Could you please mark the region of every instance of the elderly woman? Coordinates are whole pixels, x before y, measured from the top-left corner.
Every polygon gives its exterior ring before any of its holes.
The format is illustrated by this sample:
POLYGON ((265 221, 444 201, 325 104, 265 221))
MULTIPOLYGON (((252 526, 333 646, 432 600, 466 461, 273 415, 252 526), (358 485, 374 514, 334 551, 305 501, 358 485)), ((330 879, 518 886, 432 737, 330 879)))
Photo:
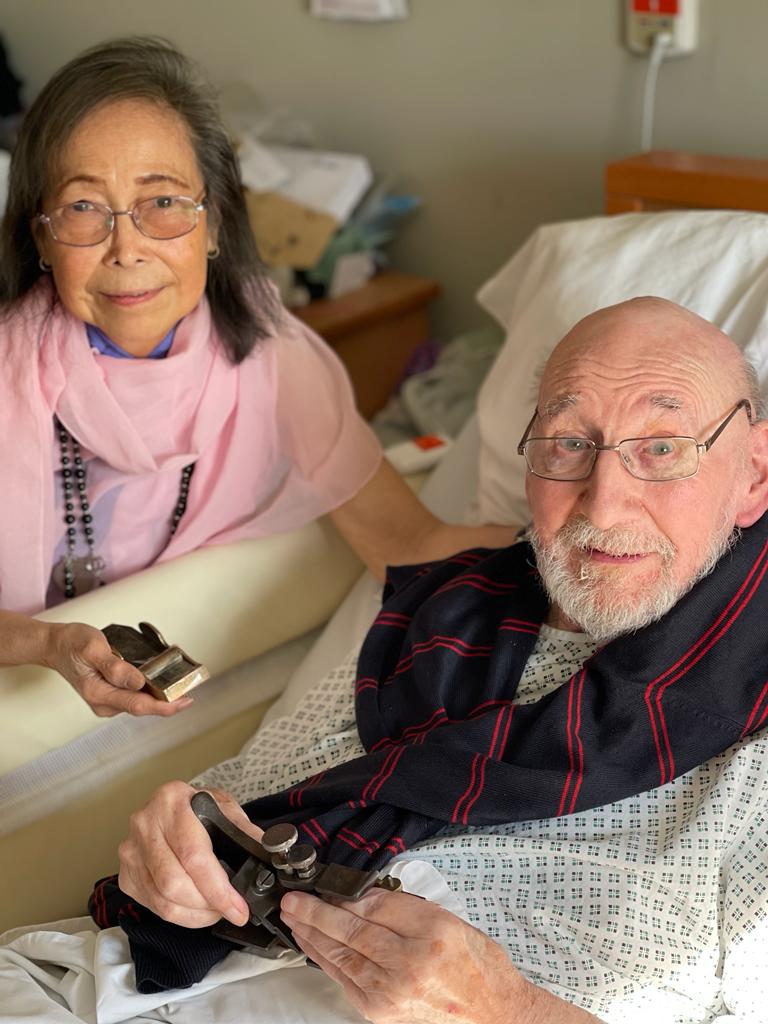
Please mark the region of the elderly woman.
POLYGON ((385 564, 438 558, 473 544, 506 544, 509 530, 450 527, 428 514, 382 457, 376 438, 357 414, 346 373, 327 346, 281 307, 262 273, 244 205, 236 160, 209 88, 189 61, 164 40, 134 37, 92 48, 62 68, 47 84, 25 118, 13 157, 0 263, 2 377, 0 381, 0 461, 5 488, 0 524, 0 664, 49 664, 69 681, 97 713, 174 714, 188 703, 165 704, 138 690, 144 681, 137 670, 113 656, 103 633, 82 624, 47 624, 30 617, 40 609, 201 546, 288 530, 326 513, 371 569, 380 575, 385 564))

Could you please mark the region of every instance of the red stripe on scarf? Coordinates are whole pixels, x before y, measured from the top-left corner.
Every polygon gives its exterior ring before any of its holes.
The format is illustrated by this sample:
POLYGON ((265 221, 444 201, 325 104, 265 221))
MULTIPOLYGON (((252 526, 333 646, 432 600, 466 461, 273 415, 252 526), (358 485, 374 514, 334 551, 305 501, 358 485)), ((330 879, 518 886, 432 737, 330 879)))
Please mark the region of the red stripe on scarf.
POLYGON ((402 658, 389 678, 385 681, 385 685, 393 682, 395 678, 412 667, 415 658, 439 648, 450 650, 464 658, 477 657, 489 657, 493 649, 492 645, 471 645, 457 637, 449 637, 437 635, 428 640, 415 644, 409 654, 402 658))
POLYGON ((579 761, 578 777, 575 785, 569 807, 568 813, 572 814, 574 811, 576 800, 582 784, 584 775, 584 759, 583 746, 580 733, 581 727, 581 711, 583 691, 587 671, 583 668, 580 677, 577 699, 577 710, 575 732, 576 741, 578 745, 579 761))
POLYGON ((517 589, 517 584, 506 584, 475 574, 470 575, 463 575, 445 584, 434 592, 434 595, 445 593, 453 589, 465 587, 470 587, 495 596, 503 596, 517 589))
POLYGON ((302 796, 306 789, 314 785, 321 780, 326 773, 324 770, 311 777, 298 787, 289 792, 289 803, 291 807, 301 807, 302 796))
POLYGON ((380 614, 373 623, 374 626, 389 626, 406 629, 411 621, 411 616, 409 616, 398 613, 385 612, 380 614))
POLYGON ((485 782, 484 775, 487 759, 479 755, 480 757, 478 779, 476 791, 473 797, 467 804, 462 815, 462 824, 468 824, 468 817, 469 813, 483 791, 485 782))
POLYGON ((749 603, 768 569, 766 554, 768 550, 768 542, 766 542, 742 584, 715 621, 676 663, 647 685, 645 695, 645 701, 651 722, 660 768, 660 786, 674 778, 674 759, 661 703, 665 689, 684 676, 727 632, 749 603), (665 765, 654 717, 652 698, 659 718, 668 760, 665 765), (731 616, 719 632, 715 632, 731 610, 741 598, 748 586, 750 587, 743 599, 731 616), (652 691, 655 686, 659 686, 658 694, 651 698, 652 691), (660 685, 670 674, 675 672, 682 665, 681 669, 664 683, 660 685), (765 563, 757 575, 761 561, 765 563), (757 577, 751 584, 752 578, 756 573, 757 577))
POLYGON ((531 621, 519 619, 512 617, 508 617, 501 620, 499 624, 501 627, 509 625, 515 625, 527 627, 539 633, 541 624, 531 621))
POLYGON ((497 715, 496 723, 494 727, 488 752, 488 757, 494 757, 494 749, 499 732, 502 720, 507 708, 501 708, 497 715))
POLYGON ((511 704, 508 718, 503 738, 500 745, 498 753, 499 759, 503 759, 504 752, 506 748, 509 734, 511 728, 512 720, 516 706, 515 704, 511 704))
POLYGON ((475 754, 473 758, 469 785, 457 802, 452 813, 451 819, 451 823, 456 823, 458 819, 459 811, 464 801, 468 798, 474 787, 475 783, 477 762, 481 758, 481 754, 475 754))
POLYGON ((104 889, 107 881, 106 877, 94 890, 94 912, 93 916, 100 928, 105 928, 110 926, 106 913, 106 903, 104 895, 104 889))
POLYGON ((379 683, 377 679, 369 677, 364 677, 356 681, 355 688, 355 692, 359 693, 366 689, 372 688, 377 690, 379 683))
POLYGON ((532 635, 539 636, 539 628, 533 629, 520 626, 508 625, 501 625, 497 628, 499 632, 504 631, 512 631, 520 633, 526 633, 532 635))
MULTIPOLYGON (((751 731, 753 721, 763 700, 768 692, 768 682, 766 682, 749 716, 746 724, 741 734, 742 739, 751 731)), ((757 724, 756 728, 760 727, 768 714, 768 704, 763 712, 757 724)))
POLYGON ((572 731, 573 705, 573 698, 575 682, 575 675, 570 678, 568 701, 568 710, 566 724, 566 733, 570 767, 564 785, 559 806, 557 812, 557 816, 561 816, 564 812, 564 807, 574 770, 573 742, 572 731))
POLYGON ((391 776, 395 769, 396 765, 406 748, 403 745, 394 749, 390 753, 385 760, 380 770, 368 784, 362 794, 363 799, 375 799, 382 786, 391 776))
POLYGON ((339 831, 338 838, 346 843, 356 849, 362 850, 370 855, 376 852, 381 843, 371 840, 366 840, 363 836, 347 827, 342 827, 339 831))
POLYGON ((430 718, 419 724, 407 727, 398 738, 388 737, 384 737, 371 747, 369 752, 374 753, 383 746, 395 744, 401 742, 404 738, 408 738, 419 735, 423 732, 428 731, 440 724, 444 724, 447 714, 446 709, 441 707, 435 710, 430 718), (434 722, 437 717, 440 721, 434 722))

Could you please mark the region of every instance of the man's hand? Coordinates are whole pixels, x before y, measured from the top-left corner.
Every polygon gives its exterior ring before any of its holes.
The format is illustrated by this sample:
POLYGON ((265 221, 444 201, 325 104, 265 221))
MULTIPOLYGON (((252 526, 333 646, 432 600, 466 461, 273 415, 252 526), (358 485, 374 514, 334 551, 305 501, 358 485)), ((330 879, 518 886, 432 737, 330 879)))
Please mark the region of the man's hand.
POLYGON ((347 998, 362 1015, 377 1024, 442 1024, 449 1021, 465 1024, 510 1024, 527 1021, 533 987, 517 972, 502 949, 488 937, 444 909, 412 895, 373 890, 359 901, 333 905, 301 892, 283 897, 281 916, 306 954, 344 988, 347 998))
MULTIPOLYGON (((214 854, 209 836, 189 804, 196 790, 183 782, 171 782, 160 787, 146 806, 131 817, 129 836, 119 847, 120 869, 118 880, 121 890, 164 919, 189 928, 206 927, 225 917, 235 925, 244 925, 250 917, 245 901, 230 884, 226 873, 214 854)), ((242 830, 258 841, 263 831, 252 823, 232 796, 220 790, 208 789, 225 815, 242 830)))
POLYGON ((45 665, 58 671, 91 707, 95 714, 101 717, 110 717, 122 712, 140 716, 149 715, 172 716, 194 703, 190 697, 171 702, 160 700, 145 692, 139 692, 146 681, 139 670, 114 654, 104 634, 99 630, 83 623, 50 624, 43 660, 45 665))

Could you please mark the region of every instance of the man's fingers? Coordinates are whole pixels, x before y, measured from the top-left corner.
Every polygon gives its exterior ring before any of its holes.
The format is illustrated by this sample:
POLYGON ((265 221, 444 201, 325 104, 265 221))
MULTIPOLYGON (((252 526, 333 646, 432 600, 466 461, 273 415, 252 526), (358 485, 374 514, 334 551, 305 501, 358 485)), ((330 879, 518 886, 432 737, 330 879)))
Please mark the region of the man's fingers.
POLYGON ((173 823, 171 835, 167 835, 154 815, 149 817, 135 816, 133 824, 135 838, 121 847, 121 862, 127 875, 134 880, 136 897, 141 902, 151 901, 150 907, 161 916, 180 924, 186 923, 179 913, 189 914, 202 924, 210 924, 224 916, 235 924, 244 924, 248 918, 247 904, 231 886, 226 873, 214 855, 207 831, 189 809, 190 821, 173 823))
MULTIPOLYGON (((365 918, 361 904, 371 905, 369 894, 358 902, 334 905, 306 893, 293 892, 284 896, 281 905, 281 912, 291 919, 290 928, 296 926, 303 931, 310 927, 325 936, 379 963, 387 961, 390 955, 388 949, 395 941, 400 942, 401 936, 396 930, 365 918)), ((385 893, 390 896, 397 894, 385 893)))
POLYGON ((141 812, 132 818, 131 836, 120 848, 121 866, 137 887, 133 894, 144 903, 140 890, 144 897, 154 899, 152 910, 156 907, 159 900, 194 910, 211 910, 210 906, 187 873, 169 843, 161 823, 154 815, 148 816, 141 812))
MULTIPOLYGON (((283 913, 282 918, 291 929, 294 937, 301 947, 310 946, 325 962, 333 967, 335 972, 334 977, 339 980, 338 976, 351 977, 362 977, 381 969, 361 953, 328 936, 316 928, 298 921, 290 915, 283 913)), ((314 960, 321 967, 319 960, 314 960)))
POLYGON ((350 936, 364 932, 363 923, 372 927, 377 926, 401 937, 421 937, 430 926, 429 921, 441 909, 420 898, 403 892, 392 892, 382 889, 371 889, 358 901, 341 903, 335 906, 303 893, 292 893, 283 898, 282 907, 306 924, 317 927, 325 933, 349 945, 355 945, 347 940, 350 936))
POLYGON ((124 865, 118 877, 118 883, 122 891, 135 898, 142 904, 166 920, 186 928, 201 928, 209 926, 219 921, 220 915, 206 907, 188 906, 169 899, 157 887, 149 872, 141 864, 134 864, 129 868, 124 865))
POLYGON ((294 938, 301 949, 325 974, 344 988, 348 997, 358 1008, 364 999, 364 994, 354 981, 337 963, 325 956, 323 952, 312 940, 308 935, 296 932, 294 938))
POLYGON ((240 804, 230 794, 220 790, 211 788, 206 790, 214 799, 227 818, 245 833, 257 841, 261 840, 264 830, 250 820, 240 804))
MULTIPOLYGON (((367 1019, 376 1019, 376 1010, 385 1011, 392 1010, 392 982, 385 971, 360 954, 324 936, 316 930, 295 924, 294 938, 301 949, 328 977, 341 986, 347 999, 367 1019)), ((390 1014, 386 1019, 392 1019, 390 1014)))
MULTIPOLYGON (((244 925, 249 920, 250 914, 247 903, 231 884, 226 872, 215 856, 208 833, 189 806, 188 812, 190 820, 188 828, 177 832, 171 852, 207 906, 236 925, 244 925)), ((173 885, 178 877, 177 870, 171 869, 167 877, 173 885)), ((160 884, 156 870, 153 875, 161 890, 166 892, 166 886, 160 884)), ((178 899, 170 892, 171 899, 178 899)))

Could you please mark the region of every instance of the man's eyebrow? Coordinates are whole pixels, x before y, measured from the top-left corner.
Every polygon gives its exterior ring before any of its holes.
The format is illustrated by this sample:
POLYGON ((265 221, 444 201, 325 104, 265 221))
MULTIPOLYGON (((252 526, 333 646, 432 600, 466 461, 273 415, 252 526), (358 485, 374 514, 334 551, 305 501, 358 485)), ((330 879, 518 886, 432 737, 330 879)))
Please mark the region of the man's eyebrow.
POLYGON ((546 402, 540 412, 543 417, 549 419, 553 418, 562 412, 576 405, 581 399, 581 394, 573 392, 558 395, 546 402))

